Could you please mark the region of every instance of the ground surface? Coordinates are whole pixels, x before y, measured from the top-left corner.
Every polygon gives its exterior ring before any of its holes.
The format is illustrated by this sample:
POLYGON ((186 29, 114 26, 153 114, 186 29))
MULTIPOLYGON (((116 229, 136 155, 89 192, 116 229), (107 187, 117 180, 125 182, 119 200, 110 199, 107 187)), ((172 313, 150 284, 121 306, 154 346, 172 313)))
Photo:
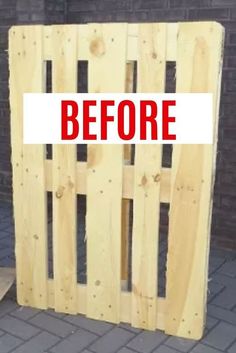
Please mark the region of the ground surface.
MULTIPOLYGON (((228 252, 211 248, 209 276, 208 312, 207 325, 203 339, 199 342, 170 337, 159 331, 155 333, 134 329, 128 325, 122 324, 116 326, 111 324, 89 320, 80 315, 76 316, 57 314, 50 310, 44 311, 20 307, 16 303, 14 285, 0 305, 0 353, 111 353, 176 353, 180 352, 203 353, 218 353, 223 352, 236 353, 236 253, 228 252)), ((0 266, 14 266, 14 244, 12 215, 10 205, 0 203, 0 266)), ((166 247, 161 244, 161 249, 166 247)))

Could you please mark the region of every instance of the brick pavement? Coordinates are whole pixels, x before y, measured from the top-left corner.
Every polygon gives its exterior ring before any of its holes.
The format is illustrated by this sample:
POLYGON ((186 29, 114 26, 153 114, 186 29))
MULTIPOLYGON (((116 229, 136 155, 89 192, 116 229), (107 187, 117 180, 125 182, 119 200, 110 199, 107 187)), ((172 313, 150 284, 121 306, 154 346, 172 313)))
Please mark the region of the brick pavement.
MULTIPOLYGON (((51 310, 44 311, 21 307, 16 304, 15 291, 14 285, 0 304, 0 353, 134 353, 221 353, 236 353, 236 253, 223 251, 212 247, 210 258, 209 278, 208 311, 206 330, 203 338, 200 342, 170 337, 160 331, 148 332, 132 328, 127 324, 115 325, 103 322, 98 322, 79 315, 75 316, 58 314, 51 310)), ((9 204, 0 203, 0 266, 14 266, 14 247, 13 226, 11 208, 9 204)), ((163 261, 165 261, 165 245, 162 241, 161 248, 163 261)), ((162 268, 164 273, 164 264, 162 268)))

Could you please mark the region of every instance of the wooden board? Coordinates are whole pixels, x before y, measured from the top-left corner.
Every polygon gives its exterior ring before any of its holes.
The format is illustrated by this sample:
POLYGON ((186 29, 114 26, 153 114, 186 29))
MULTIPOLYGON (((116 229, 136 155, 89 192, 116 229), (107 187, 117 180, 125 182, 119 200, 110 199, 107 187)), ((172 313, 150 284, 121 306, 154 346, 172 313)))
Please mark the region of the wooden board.
MULTIPOLYGON (((77 301, 78 300, 76 288, 77 280, 77 242, 76 237, 77 225, 77 210, 76 203, 77 199, 76 190, 76 145, 54 145, 53 148, 53 262, 54 274, 55 296, 55 310, 67 313, 76 313, 77 301)), ((77 26, 53 26, 52 33, 53 56, 52 75, 52 80, 53 92, 59 93, 64 92, 77 92, 77 26)))
MULTIPOLYGON (((138 43, 139 23, 123 23, 124 26, 127 26, 127 61, 133 61, 137 60, 138 56, 138 43)), ((178 23, 166 23, 167 28, 166 55, 166 61, 176 61, 177 39, 178 27, 178 23)), ((90 32, 89 25, 78 25, 80 33, 80 37, 78 40, 80 44, 80 49, 77 54, 77 60, 88 60, 90 55, 90 51, 88 43, 90 36, 90 32)), ((51 41, 52 26, 45 26, 44 29, 44 60, 52 60, 52 49, 50 39, 51 41)), ((112 23, 109 25, 113 25, 112 23)))
POLYGON ((14 199, 16 243, 17 299, 19 304, 33 306, 37 308, 47 308, 47 238, 46 199, 45 176, 44 172, 45 146, 39 145, 23 145, 23 93, 28 92, 34 92, 39 93, 44 91, 45 82, 43 76, 43 55, 42 40, 43 26, 36 26, 32 28, 25 27, 17 28, 13 27, 10 32, 9 36, 10 44, 10 80, 11 92, 10 96, 11 106, 12 157, 13 169, 14 199))
MULTIPOLYGON (((156 303, 158 280, 158 275, 157 260, 158 256, 160 199, 160 187, 162 155, 162 145, 136 145, 135 152, 134 203, 132 255, 132 326, 141 328, 155 330, 156 326, 156 303)), ((139 30, 139 47, 138 70, 138 92, 164 92, 165 86, 166 25, 155 24, 141 24, 139 30)))
MULTIPOLYGON (((122 199, 133 199, 134 195, 134 165, 124 165, 123 168, 122 193, 122 199)), ((87 173, 88 175, 87 166, 87 162, 77 162, 76 167, 76 177, 77 175, 76 190, 77 194, 86 195, 87 193, 87 173)), ((161 168, 161 179, 160 200, 161 202, 168 203, 170 199, 170 184, 171 168, 161 168)), ((52 191, 52 161, 47 159, 46 163, 46 187, 47 191, 52 191)))
MULTIPOLYGON (((87 200, 86 230, 87 242, 87 317, 115 322, 120 322, 120 301, 121 279, 121 217, 123 150, 123 145, 89 145, 88 150, 87 200)), ((90 25, 90 50, 88 80, 89 84, 89 92, 125 92, 126 63, 126 49, 127 27, 123 24, 96 25, 90 25)))
MULTIPOLYGON (((175 145, 173 150, 170 210, 168 257, 167 278, 167 301, 168 311, 165 332, 169 334, 197 339, 201 338, 204 326, 207 288, 208 260, 210 230, 209 223, 213 190, 213 183, 215 164, 215 153, 217 140, 215 135, 213 145, 175 145)), ((214 132, 218 123, 218 89, 220 82, 222 59, 223 29, 219 24, 213 23, 189 24, 179 24, 177 67, 177 92, 208 92, 213 93, 214 114, 214 132)))
MULTIPOLYGON (((131 303, 132 298, 131 297, 131 293, 122 291, 121 293, 120 320, 125 323, 131 323, 131 317, 132 313, 131 312, 132 308, 131 303)), ((78 296, 81 301, 77 302, 78 312, 83 315, 86 315, 87 309, 87 286, 82 284, 77 284, 77 290, 78 296)), ((163 298, 157 298, 157 324, 156 328, 160 330, 164 330, 165 325, 166 307, 166 300, 163 298)), ((55 304, 54 303, 55 298, 54 293, 54 282, 50 279, 48 282, 48 302, 50 308, 54 308, 55 304)))

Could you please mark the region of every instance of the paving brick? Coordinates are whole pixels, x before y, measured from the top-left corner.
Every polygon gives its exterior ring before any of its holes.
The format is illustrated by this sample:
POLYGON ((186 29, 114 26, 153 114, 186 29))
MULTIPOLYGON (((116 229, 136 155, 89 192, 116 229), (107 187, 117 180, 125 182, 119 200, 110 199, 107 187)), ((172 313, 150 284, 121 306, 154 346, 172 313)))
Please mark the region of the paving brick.
POLYGON ((206 325, 206 329, 209 330, 213 327, 216 326, 216 325, 219 321, 217 319, 213 318, 208 315, 207 314, 206 325))
POLYGON ((223 290, 225 286, 219 283, 212 281, 211 280, 208 284, 208 302, 211 302, 212 299, 215 298, 216 295, 222 291, 223 291, 223 290))
POLYGON ((130 348, 125 347, 121 348, 118 352, 117 350, 117 353, 134 353, 134 351, 129 349, 130 348))
POLYGON ((218 271, 218 272, 231 277, 236 277, 236 260, 232 261, 229 261, 227 262, 222 266, 221 267, 218 271))
POLYGON ((111 330, 114 326, 112 324, 101 321, 89 319, 81 315, 69 315, 65 317, 64 320, 69 322, 72 324, 89 331, 98 335, 102 335, 111 330))
POLYGON ((51 352, 58 353, 76 353, 80 352, 86 347, 98 338, 95 334, 89 332, 82 329, 80 329, 74 333, 60 342, 51 349, 51 352))
POLYGON ((171 337, 164 343, 168 346, 182 352, 188 352, 196 345, 196 341, 192 340, 179 338, 175 337, 171 337))
POLYGON ((150 352, 156 347, 160 344, 166 339, 166 335, 160 331, 153 332, 143 331, 144 332, 139 333, 134 339, 129 342, 127 346, 132 349, 133 349, 138 352, 143 353, 148 353, 150 352))
POLYGON ((200 343, 196 345, 190 353, 220 353, 222 352, 216 349, 205 345, 201 343, 200 343))
POLYGON ((40 312, 40 310, 32 308, 26 307, 18 307, 17 309, 10 313, 10 315, 18 318, 24 320, 28 320, 34 316, 38 313, 40 312))
POLYGON ((50 332, 51 333, 56 335, 60 337, 65 337, 72 333, 76 330, 75 326, 68 323, 59 319, 53 317, 43 312, 41 312, 34 317, 28 322, 30 322, 35 325, 50 332))
POLYGON ((14 301, 5 299, 6 300, 1 301, 0 304, 0 318, 8 313, 9 313, 13 311, 17 308, 17 304, 14 301))
POLYGON ((236 305, 236 290, 227 288, 225 290, 219 294, 212 300, 211 304, 213 304, 224 308, 230 310, 236 305))
POLYGON ((228 349, 228 353, 235 353, 236 351, 236 342, 228 349))
POLYGON ((161 345, 161 346, 157 348, 157 349, 152 352, 153 353, 178 353, 176 350, 171 348, 164 345, 161 345))
POLYGON ((213 330, 209 332, 203 340, 203 343, 205 343, 217 349, 224 350, 231 345, 236 338, 236 331, 235 326, 232 325, 227 323, 221 322, 213 329, 213 330))
POLYGON ((0 352, 3 353, 7 353, 11 351, 13 349, 18 346, 22 343, 22 340, 13 336, 9 334, 6 334, 0 337, 0 352))
POLYGON ((97 353, 115 353, 129 341, 131 340, 134 335, 134 334, 118 327, 116 327, 101 337, 93 344, 88 348, 91 350, 97 353))
POLYGON ((0 319, 0 328, 5 331, 18 337, 26 340, 37 334, 39 330, 31 325, 23 321, 13 317, 6 315, 0 319))
POLYGON ((224 258, 214 257, 210 257, 209 262, 209 273, 211 274, 221 267, 225 261, 225 259, 224 258))
POLYGON ((215 273, 212 277, 213 281, 220 284, 232 289, 236 289, 236 278, 232 278, 228 276, 223 275, 218 273, 215 273))
POLYGON ((41 332, 40 334, 32 338, 28 341, 20 346, 15 350, 14 349, 14 353, 42 353, 54 345, 58 342, 59 338, 53 335, 46 332, 41 332))
POLYGON ((226 321, 227 322, 233 324, 231 325, 236 325, 236 313, 210 304, 209 306, 208 304, 208 314, 209 314, 213 317, 217 319, 226 321))

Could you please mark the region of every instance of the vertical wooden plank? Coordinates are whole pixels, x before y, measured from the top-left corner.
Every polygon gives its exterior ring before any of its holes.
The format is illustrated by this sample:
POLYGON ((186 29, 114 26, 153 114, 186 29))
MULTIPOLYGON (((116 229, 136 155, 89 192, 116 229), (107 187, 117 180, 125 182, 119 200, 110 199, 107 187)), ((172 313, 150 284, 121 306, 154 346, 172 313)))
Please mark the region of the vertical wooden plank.
POLYGON ((17 297, 19 305, 27 305, 39 308, 47 308, 47 235, 46 202, 45 175, 44 165, 45 155, 45 148, 41 145, 23 145, 23 93, 28 92, 32 92, 39 93, 44 91, 42 34, 43 26, 35 26, 33 27, 15 27, 11 28, 9 36, 10 72, 10 88, 11 122, 12 158, 13 172, 13 192, 15 224, 16 244, 15 248, 16 256, 17 288, 17 297))
POLYGON ((208 92, 213 93, 214 129, 215 133, 213 145, 175 145, 173 151, 172 165, 169 237, 167 276, 167 314, 165 331, 169 334, 197 339, 202 336, 205 316, 208 274, 208 261, 210 230, 210 216, 212 199, 216 149, 217 139, 219 90, 221 73, 222 59, 223 27, 216 23, 186 23, 179 25, 177 63, 177 92, 208 92))
MULTIPOLYGON (((122 289, 126 291, 128 286, 129 258, 129 244, 130 212, 130 200, 124 199, 122 201, 122 237, 121 244, 122 242, 121 261, 121 269, 122 289)), ((126 65, 126 87, 125 92, 129 93, 133 93, 134 75, 134 62, 128 62, 126 65)), ((125 143, 124 148, 124 160, 125 164, 131 164, 131 145, 125 143)))
MULTIPOLYGON (((158 273, 157 267, 159 222, 160 194, 160 182, 162 155, 162 145, 136 145, 135 156, 134 196, 132 258, 132 325, 136 327, 155 330, 157 322, 156 317, 157 309, 156 305, 157 299, 158 273)), ((140 24, 139 29, 138 85, 138 92, 164 92, 165 88, 166 34, 166 24, 140 24)))
MULTIPOLYGON (((87 202, 86 230, 87 238, 87 316, 96 319, 101 319, 113 322, 119 322, 120 318, 121 265, 121 213, 122 191, 123 145, 88 145, 87 202)), ((125 92, 126 55, 127 28, 126 24, 90 24, 89 63, 89 92, 125 92)))
MULTIPOLYGON (((77 292, 76 288, 77 280, 76 223, 77 219, 76 206, 76 145, 54 145, 53 148, 53 250, 54 272, 55 294, 55 310, 68 313, 77 313, 77 292)), ((58 93, 63 92, 69 93, 77 91, 77 26, 53 26, 52 31, 52 58, 53 62, 52 67, 52 79, 53 91, 58 93)))

